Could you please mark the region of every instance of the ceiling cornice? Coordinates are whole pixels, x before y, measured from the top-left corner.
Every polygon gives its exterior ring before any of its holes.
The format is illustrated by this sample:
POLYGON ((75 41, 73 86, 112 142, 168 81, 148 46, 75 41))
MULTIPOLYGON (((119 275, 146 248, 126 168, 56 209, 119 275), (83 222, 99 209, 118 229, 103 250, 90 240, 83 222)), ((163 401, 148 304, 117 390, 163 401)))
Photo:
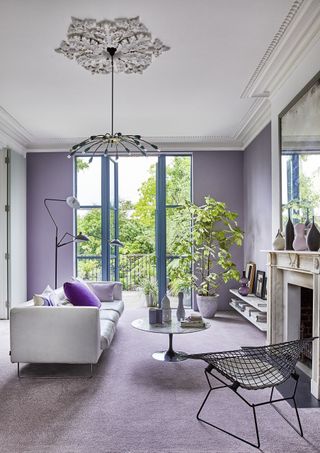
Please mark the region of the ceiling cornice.
MULTIPOLYGON (((157 137, 154 136, 150 137, 144 137, 146 140, 155 144, 163 151, 174 151, 178 152, 191 151, 233 150, 242 150, 243 147, 241 142, 231 137, 205 136, 177 136, 157 137)), ((73 138, 61 139, 56 139, 34 140, 26 149, 27 152, 65 152, 69 150, 73 144, 83 140, 82 136, 73 138)))
POLYGON ((292 70, 301 60, 305 54, 320 37, 320 4, 319 0, 295 0, 288 14, 271 42, 244 90, 241 97, 245 98, 264 97, 272 97, 291 74, 292 70))
POLYGON ((25 153, 25 148, 32 143, 33 138, 32 134, 28 131, 11 115, 3 108, 0 105, 0 145, 4 147, 9 147, 23 154, 25 153))

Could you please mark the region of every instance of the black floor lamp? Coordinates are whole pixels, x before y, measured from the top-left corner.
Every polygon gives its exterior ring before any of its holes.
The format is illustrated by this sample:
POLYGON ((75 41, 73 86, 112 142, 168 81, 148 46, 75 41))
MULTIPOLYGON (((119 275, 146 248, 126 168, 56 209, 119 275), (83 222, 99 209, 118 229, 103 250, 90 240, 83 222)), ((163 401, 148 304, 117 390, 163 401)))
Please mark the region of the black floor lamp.
POLYGON ((65 233, 59 241, 59 233, 58 226, 52 215, 47 203, 50 202, 63 202, 67 204, 71 209, 77 209, 81 206, 79 202, 74 196, 70 196, 65 199, 47 198, 44 201, 44 205, 48 212, 51 219, 55 226, 55 290, 57 287, 57 274, 58 252, 59 248, 74 242, 84 242, 89 241, 88 237, 82 234, 81 232, 76 236, 69 233, 65 233), (72 239, 63 242, 66 237, 70 237, 72 239))

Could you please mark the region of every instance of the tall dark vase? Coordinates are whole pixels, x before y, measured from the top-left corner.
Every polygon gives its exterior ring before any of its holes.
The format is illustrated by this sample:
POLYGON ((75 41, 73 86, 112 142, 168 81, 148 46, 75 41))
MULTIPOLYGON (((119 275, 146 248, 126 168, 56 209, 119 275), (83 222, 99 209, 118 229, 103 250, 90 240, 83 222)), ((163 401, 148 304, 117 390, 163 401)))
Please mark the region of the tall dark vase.
POLYGON ((314 216, 312 222, 312 223, 307 236, 307 240, 308 250, 311 251, 318 251, 320 244, 320 234, 314 222, 314 216))
POLYGON ((285 246, 286 250, 293 250, 294 233, 294 229, 293 224, 291 220, 291 216, 290 209, 288 211, 288 220, 285 231, 285 246))

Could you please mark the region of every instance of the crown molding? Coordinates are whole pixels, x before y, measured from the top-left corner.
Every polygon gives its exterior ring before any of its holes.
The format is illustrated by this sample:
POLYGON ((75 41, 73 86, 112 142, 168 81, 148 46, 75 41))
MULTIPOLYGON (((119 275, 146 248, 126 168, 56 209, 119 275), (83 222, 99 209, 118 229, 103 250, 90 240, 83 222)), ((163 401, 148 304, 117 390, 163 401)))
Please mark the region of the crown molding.
POLYGON ((286 17, 268 47, 243 92, 241 98, 258 97, 272 97, 275 93, 287 79, 293 69, 301 60, 310 47, 320 38, 320 4, 319 0, 295 0, 286 17))
MULTIPOLYGON (((243 149, 242 142, 231 137, 207 136, 176 136, 150 137, 144 137, 146 140, 155 144, 163 151, 169 152, 172 151, 176 152, 195 151, 213 151, 222 150, 226 151, 239 150, 243 149)), ((28 153, 33 152, 68 152, 72 145, 81 141, 86 137, 75 137, 73 138, 64 138, 38 139, 34 140, 27 146, 26 150, 28 153)))
POLYGON ((0 145, 3 147, 9 147, 22 154, 25 154, 26 147, 32 142, 33 138, 32 134, 26 129, 11 115, 2 107, 0 105, 0 145))
POLYGON ((260 99, 256 99, 251 107, 247 113, 242 119, 238 130, 235 135, 236 139, 241 142, 244 150, 250 144, 271 120, 271 107, 269 99, 264 98, 260 99))

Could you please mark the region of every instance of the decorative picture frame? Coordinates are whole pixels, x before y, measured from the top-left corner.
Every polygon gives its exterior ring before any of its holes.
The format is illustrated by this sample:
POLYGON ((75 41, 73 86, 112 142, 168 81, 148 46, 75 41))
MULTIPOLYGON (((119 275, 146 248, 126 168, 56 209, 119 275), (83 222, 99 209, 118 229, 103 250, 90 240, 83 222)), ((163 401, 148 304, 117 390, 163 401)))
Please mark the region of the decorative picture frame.
POLYGON ((255 295, 260 298, 263 299, 265 299, 266 295, 266 273, 263 271, 257 270, 256 277, 256 286, 255 295))
POLYGON ((245 275, 248 280, 248 284, 247 285, 249 288, 249 294, 253 292, 255 278, 256 268, 256 264, 252 262, 249 262, 246 264, 245 275))

